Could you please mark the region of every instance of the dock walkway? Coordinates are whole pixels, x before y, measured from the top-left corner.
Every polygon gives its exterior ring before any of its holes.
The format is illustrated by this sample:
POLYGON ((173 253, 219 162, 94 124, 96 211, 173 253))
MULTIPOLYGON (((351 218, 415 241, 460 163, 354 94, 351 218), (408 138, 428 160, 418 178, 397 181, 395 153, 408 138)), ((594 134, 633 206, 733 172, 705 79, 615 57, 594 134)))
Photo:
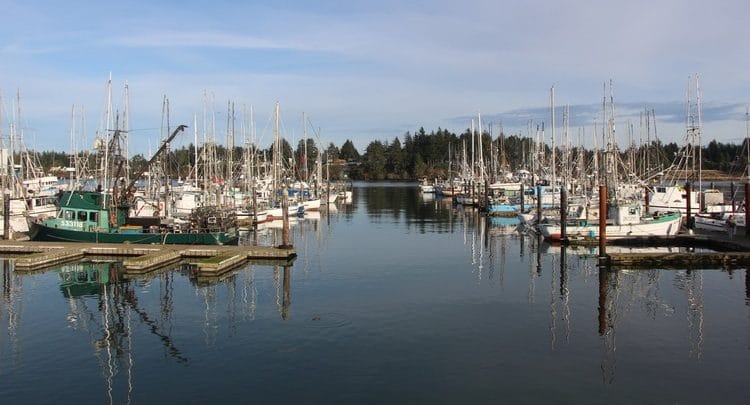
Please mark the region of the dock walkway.
POLYGON ((295 249, 263 246, 213 245, 202 246, 190 245, 163 245, 107 244, 68 242, 49 242, 0 240, 0 256, 15 256, 15 271, 31 271, 70 261, 78 260, 87 256, 124 256, 123 265, 126 274, 141 274, 149 272, 184 259, 197 259, 197 269, 212 275, 219 275, 251 260, 290 262, 296 258, 295 249))
POLYGON ((696 231, 692 234, 684 232, 673 237, 642 237, 610 240, 608 246, 661 246, 682 247, 689 248, 684 252, 665 253, 659 252, 624 253, 607 253, 605 257, 600 258, 600 263, 609 266, 624 266, 640 268, 652 268, 656 266, 669 267, 691 267, 695 266, 722 267, 746 265, 750 265, 750 236, 746 235, 745 228, 737 228, 738 231, 731 240, 726 232, 696 231), (700 248, 710 249, 710 252, 700 251, 700 248))

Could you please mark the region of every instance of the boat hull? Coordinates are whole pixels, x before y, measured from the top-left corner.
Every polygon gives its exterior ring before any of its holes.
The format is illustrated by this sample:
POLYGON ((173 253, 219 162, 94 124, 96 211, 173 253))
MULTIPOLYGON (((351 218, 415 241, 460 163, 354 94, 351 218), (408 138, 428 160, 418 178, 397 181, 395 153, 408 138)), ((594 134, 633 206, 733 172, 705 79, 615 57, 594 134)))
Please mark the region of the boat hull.
POLYGON ((29 227, 29 236, 31 240, 42 241, 73 242, 104 243, 162 244, 184 244, 207 245, 220 245, 237 244, 238 237, 230 232, 173 233, 157 233, 135 232, 131 233, 111 232, 97 232, 74 230, 50 227, 38 222, 30 222, 29 227))
MULTIPOLYGON (((670 214, 660 218, 645 222, 623 225, 606 225, 606 238, 611 239, 648 236, 672 236, 676 235, 680 228, 681 222, 681 215, 677 214, 670 214)), ((598 239, 599 235, 599 224, 586 224, 584 225, 566 225, 566 234, 568 238, 598 239)), ((541 224, 539 229, 544 238, 551 241, 560 241, 562 238, 561 226, 558 224, 541 224)))

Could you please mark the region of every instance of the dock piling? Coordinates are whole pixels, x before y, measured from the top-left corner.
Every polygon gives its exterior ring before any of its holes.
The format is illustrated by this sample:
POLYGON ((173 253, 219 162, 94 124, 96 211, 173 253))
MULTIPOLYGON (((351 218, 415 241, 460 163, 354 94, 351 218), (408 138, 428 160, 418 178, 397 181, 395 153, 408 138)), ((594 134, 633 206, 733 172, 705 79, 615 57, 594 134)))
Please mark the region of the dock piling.
POLYGON ((10 240, 10 193, 4 193, 3 200, 3 216, 4 214, 3 222, 4 226, 3 237, 4 240, 10 240))
POLYGON ((288 189, 285 181, 283 190, 282 194, 282 215, 283 219, 282 234, 282 243, 281 248, 291 248, 292 246, 289 240, 290 233, 289 212, 288 189))
POLYGON ((599 257, 600 261, 606 259, 606 229, 607 207, 607 189, 605 185, 600 185, 599 188, 599 257))
POLYGON ((536 186, 537 212, 537 224, 541 224, 542 218, 542 198, 541 193, 542 187, 539 185, 536 186))

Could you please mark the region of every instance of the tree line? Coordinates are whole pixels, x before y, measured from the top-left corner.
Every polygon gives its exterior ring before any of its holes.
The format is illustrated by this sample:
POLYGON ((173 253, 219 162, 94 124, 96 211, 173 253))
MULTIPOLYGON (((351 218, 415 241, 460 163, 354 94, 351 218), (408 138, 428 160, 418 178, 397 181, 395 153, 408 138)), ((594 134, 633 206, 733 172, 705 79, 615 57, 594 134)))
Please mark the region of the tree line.
MULTIPOLYGON (((330 142, 322 151, 312 139, 300 140, 295 150, 285 139, 281 139, 281 156, 285 165, 294 171, 296 177, 303 177, 315 172, 315 165, 320 153, 320 160, 326 168, 323 173, 333 180, 347 179, 358 180, 413 180, 423 178, 446 178, 457 173, 460 162, 471 154, 471 144, 478 145, 469 129, 458 135, 445 129, 439 128, 428 133, 423 127, 413 133, 407 131, 402 138, 396 137, 391 141, 372 140, 361 155, 351 140, 347 140, 339 147, 330 142)), ((529 170, 540 155, 532 153, 537 146, 535 140, 527 136, 501 134, 494 138, 484 131, 481 135, 481 151, 477 145, 473 155, 482 157, 488 167, 492 161, 495 168, 513 171, 521 169, 529 170)), ((701 149, 702 165, 704 169, 721 171, 731 176, 741 176, 748 162, 746 140, 741 144, 724 143, 713 140, 701 149)), ((655 141, 650 145, 634 146, 619 150, 622 161, 642 162, 645 155, 657 166, 666 168, 677 159, 682 148, 678 144, 655 141)), ((193 144, 175 149, 169 149, 159 160, 163 165, 166 174, 174 178, 188 178, 195 166, 196 154, 193 144)), ((45 151, 34 154, 45 173, 51 173, 54 169, 68 166, 72 162, 69 154, 56 151, 45 151)), ((583 156, 590 163, 593 158, 594 151, 580 146, 571 147, 567 152, 557 145, 556 150, 557 156, 583 156)), ((246 150, 241 147, 234 147, 231 154, 235 165, 233 171, 238 173, 249 158, 246 150)), ((151 157, 138 154, 130 159, 131 174, 149 169, 144 166, 151 157)), ((256 162, 269 161, 274 152, 272 147, 252 149, 256 162)), ((228 149, 221 145, 212 145, 214 157, 218 162, 227 162, 228 149)), ((542 144, 543 155, 548 157, 551 153, 550 145, 542 144)), ((95 155, 87 155, 89 168, 96 165, 95 155)), ((204 156, 204 145, 197 150, 197 156, 204 156)), ((572 163, 558 160, 561 169, 572 163)), ((53 173, 62 177, 64 173, 53 173)))

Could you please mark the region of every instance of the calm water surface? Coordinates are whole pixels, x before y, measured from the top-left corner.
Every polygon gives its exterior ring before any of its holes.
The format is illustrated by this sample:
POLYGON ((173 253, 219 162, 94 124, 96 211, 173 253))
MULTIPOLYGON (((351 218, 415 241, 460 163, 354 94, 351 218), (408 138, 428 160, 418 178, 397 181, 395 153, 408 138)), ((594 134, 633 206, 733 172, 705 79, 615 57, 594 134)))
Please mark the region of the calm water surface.
MULTIPOLYGON (((0 302, 0 397, 4 403, 287 403, 496 403, 500 402, 651 403, 747 403, 750 356, 750 305, 747 270, 624 270, 600 273, 587 249, 563 251, 517 231, 513 221, 498 219, 489 222, 467 209, 452 207, 451 202, 422 197, 414 184, 355 184, 353 202, 328 213, 312 214, 293 225, 292 236, 299 256, 290 267, 249 264, 220 279, 201 279, 185 264, 136 279, 123 279, 117 261, 107 260, 64 265, 29 274, 14 273, 12 259, 2 261, 2 298, 0 302)), ((269 228, 258 232, 259 243, 280 244, 280 230, 269 228)))

